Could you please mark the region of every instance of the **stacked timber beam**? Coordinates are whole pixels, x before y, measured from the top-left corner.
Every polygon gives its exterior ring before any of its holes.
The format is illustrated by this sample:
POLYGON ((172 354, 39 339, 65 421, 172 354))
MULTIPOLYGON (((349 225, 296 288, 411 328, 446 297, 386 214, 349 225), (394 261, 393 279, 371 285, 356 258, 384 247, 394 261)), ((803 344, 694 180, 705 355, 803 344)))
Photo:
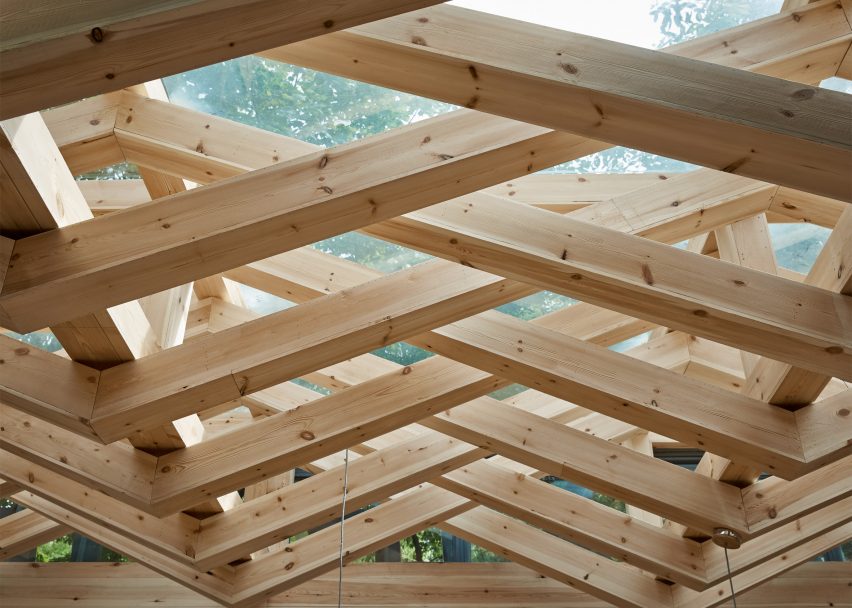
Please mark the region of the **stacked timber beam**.
MULTIPOLYGON (((0 553, 8 558, 74 529, 220 605, 245 607, 327 593, 344 527, 346 563, 433 525, 517 563, 458 569, 458 583, 469 597, 483 575, 513 576, 547 602, 569 605, 585 593, 608 605, 679 608, 720 606, 729 596, 724 552, 706 538, 722 526, 746 541, 729 563, 739 592, 783 576, 788 569, 852 538, 852 214, 850 96, 817 87, 826 76, 849 77, 852 4, 830 0, 787 3, 778 15, 655 52, 425 1, 242 3, 225 0, 169 0, 144 7, 94 4, 78 12, 50 2, 39 15, 15 0, 4 4, 0 70, 0 327, 17 332, 51 329, 64 349, 52 354, 0 335, 0 479, 4 495, 27 509, 0 521, 0 553), (171 104, 158 78, 250 52, 466 106, 362 141, 326 149, 171 104), (535 172, 616 145, 628 145, 704 166, 683 175, 542 175, 535 172), (353 230, 441 257, 387 275, 313 249, 311 243, 353 230), (807 277, 777 267, 768 223, 813 222, 833 231, 807 277), (528 322, 490 310, 543 289, 582 301, 528 322), (243 306, 238 283, 284 298, 297 305, 263 317, 243 306), (137 164, 142 180, 78 182, 72 176, 123 161, 137 164), (695 473, 653 457, 654 445, 699 448, 706 454, 695 473), (370 352, 403 340, 436 354, 413 365, 400 366, 370 352), (626 514, 548 484, 547 477, 562 478, 626 503, 626 514), (515 381, 528 389, 501 402, 488 394, 515 381), (620 354, 608 348, 651 331, 648 341, 620 354), (345 486, 349 519, 339 521, 345 486), (297 466, 314 475, 294 484, 297 466), (238 15, 246 27, 224 30, 238 15)), ((391 573, 399 584, 445 586, 448 566, 391 573)), ((16 569, 3 567, 1 588, 20 590, 59 571, 35 568, 7 587, 16 569)), ((358 565, 353 584, 371 586, 379 565, 358 565)), ((134 566, 114 570, 132 580, 142 577, 134 566)), ((835 602, 833 582, 820 591, 835 602)), ((826 568, 835 579, 849 570, 826 568)))

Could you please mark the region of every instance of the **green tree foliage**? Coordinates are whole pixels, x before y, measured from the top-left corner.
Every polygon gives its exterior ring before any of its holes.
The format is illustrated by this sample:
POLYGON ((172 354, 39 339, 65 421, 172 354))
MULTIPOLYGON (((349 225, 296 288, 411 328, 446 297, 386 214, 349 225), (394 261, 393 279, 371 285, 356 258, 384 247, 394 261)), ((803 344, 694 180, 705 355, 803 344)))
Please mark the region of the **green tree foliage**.
POLYGON ((36 553, 36 562, 70 562, 72 546, 72 536, 69 534, 39 546, 36 553))
POLYGON ((230 119, 319 145, 332 146, 359 139, 449 110, 449 105, 291 65, 249 56, 195 70, 164 79, 171 98, 175 102, 230 119))

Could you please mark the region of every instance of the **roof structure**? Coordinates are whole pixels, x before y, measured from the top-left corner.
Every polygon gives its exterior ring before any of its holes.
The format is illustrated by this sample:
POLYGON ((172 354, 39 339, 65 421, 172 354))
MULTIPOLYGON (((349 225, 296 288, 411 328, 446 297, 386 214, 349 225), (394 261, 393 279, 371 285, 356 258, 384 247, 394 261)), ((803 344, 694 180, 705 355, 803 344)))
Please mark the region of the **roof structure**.
MULTIPOLYGON (((725 550, 710 539, 721 528, 744 541, 729 557, 734 587, 743 593, 852 538, 852 171, 852 99, 817 85, 830 76, 852 79, 852 1, 787 0, 780 13, 656 52, 424 0, 274 1, 194 0, 62 2, 5 1, 0 58, 0 327, 22 334, 49 328, 63 348, 51 353, 0 334, 0 490, 28 510, 0 520, 0 557, 7 558, 74 529, 194 592, 225 606, 330 605, 340 561, 349 562, 432 525, 516 563, 417 567, 358 564, 347 603, 394 605, 391 596, 434 584, 417 605, 529 605, 706 608, 730 600, 725 550), (462 106, 454 111, 354 142, 325 148, 170 103, 159 78, 250 53, 462 106), (619 144, 703 166, 679 175, 573 175, 536 172, 619 144), (388 274, 308 247, 314 242, 354 230, 436 257, 388 274), (777 266, 768 224, 806 221, 832 230, 807 276, 777 266), (545 289, 581 302, 530 321, 492 309, 545 289), (238 282, 298 305, 263 316, 245 306, 238 282), (436 355, 402 366, 370 352, 402 340, 436 355), (141 180, 77 181, 73 177, 121 162, 136 164, 141 180), (560 478, 625 502, 626 514, 545 482, 560 478), (654 457, 656 446, 705 452, 695 472, 654 457), (650 340, 623 353, 607 348, 647 331, 650 340), (500 401, 489 394, 514 382, 530 389, 500 401), (480 589, 487 583, 504 604, 490 603, 480 589), (297 467, 313 475, 294 484, 297 467)), ((805 591, 841 606, 850 566, 810 564, 766 587, 767 602, 778 607, 805 591)), ((116 590, 149 578, 137 604, 183 591, 128 564, 112 573, 80 564, 79 575, 116 590)), ((74 571, 2 565, 0 575, 19 598, 74 571)))

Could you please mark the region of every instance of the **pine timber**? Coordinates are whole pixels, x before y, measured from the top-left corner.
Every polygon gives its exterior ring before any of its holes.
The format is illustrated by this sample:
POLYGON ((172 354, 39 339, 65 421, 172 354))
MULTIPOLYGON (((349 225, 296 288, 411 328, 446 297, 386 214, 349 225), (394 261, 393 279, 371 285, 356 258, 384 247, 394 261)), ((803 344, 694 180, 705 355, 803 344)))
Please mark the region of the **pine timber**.
MULTIPOLYGON (((515 608, 524 601, 543 607, 575 608, 610 608, 610 604, 516 564, 500 563, 441 564, 387 564, 351 564, 347 566, 343 600, 346 605, 373 608, 410 605, 412 601, 427 608, 485 608, 498 607, 515 608), (435 580, 441 580, 440 590, 435 587, 435 580)), ((161 608, 213 608, 219 605, 135 563, 74 563, 28 564, 0 563, 0 595, 4 600, 27 597, 27 608, 66 608, 86 602, 120 608, 134 608, 151 597, 158 597, 161 608)), ((812 562, 802 564, 737 597, 738 604, 744 608, 800 608, 808 602, 844 608, 852 606, 846 589, 852 573, 846 563, 812 562)), ((337 603, 337 574, 329 573, 271 597, 262 604, 266 608, 318 608, 337 603)))
POLYGON ((434 4, 432 0, 369 0, 339 4, 301 0, 281 6, 258 1, 236 2, 229 0, 161 0, 143 5, 129 1, 91 3, 87 5, 48 5, 34 12, 25 0, 10 0, 3 5, 3 43, 0 47, 0 81, 2 85, 0 118, 4 119, 151 80, 239 56, 434 4))
POLYGON ((678 329, 844 379, 852 379, 852 304, 846 297, 668 247, 616 231, 484 194, 479 192, 369 227, 368 233, 489 272, 493 272, 678 329), (806 329, 798 309, 805 307, 809 312, 806 329), (754 308, 748 312, 737 300, 746 299, 754 308), (613 302, 609 289, 618 291, 618 302, 613 302), (692 280, 696 273, 707 278, 700 283, 692 280))
MULTIPOLYGON (((42 112, 42 117, 73 175, 77 175, 126 161, 125 156, 114 134, 114 130, 121 93, 117 91, 100 95, 42 112)), ((87 180, 80 184, 82 190, 84 183, 90 185, 102 180, 87 180)))
MULTIPOLYGON (((806 87, 729 67, 648 50, 451 6, 438 6, 263 54, 273 58, 484 111, 655 153, 852 202, 852 186, 847 177, 852 159, 852 143, 847 122, 851 102, 842 94, 806 87), (811 120, 820 126, 811 133, 807 123, 811 120), (836 145, 837 155, 826 154, 830 145, 836 145)), ((828 3, 842 36, 848 34, 848 25, 837 3, 828 3)))
POLYGON ((349 357, 377 348, 531 292, 530 288, 517 284, 509 285, 503 279, 435 260, 313 302, 307 303, 133 362, 102 372, 92 423, 103 440, 114 441, 134 430, 143 430, 171 418, 192 413, 223 402, 233 400, 349 357), (348 316, 340 316, 341 305, 346 308, 348 316))
MULTIPOLYGON (((778 39, 786 41, 791 40, 801 42, 801 35, 807 32, 806 36, 809 35, 814 35, 810 33, 816 31, 821 33, 825 32, 825 35, 830 37, 834 33, 837 35, 845 35, 849 34, 848 29, 848 23, 843 23, 838 26, 839 30, 829 29, 824 29, 818 28, 815 30, 809 28, 803 31, 801 27, 794 30, 795 34, 791 36, 791 32, 786 32, 786 37, 778 39), (843 28, 847 28, 844 34, 843 28)), ((743 30, 747 32, 746 38, 750 35, 758 35, 762 33, 766 33, 768 26, 774 25, 774 21, 772 24, 761 24, 761 27, 747 27, 743 30)), ((779 48, 771 45, 767 55, 771 56, 778 51, 779 48)), ((820 17, 815 12, 814 17, 814 21, 819 21, 820 17)), ((821 10, 825 8, 826 2, 821 5, 814 5, 821 7, 821 10)), ((803 21, 801 18, 797 20, 792 20, 797 23, 803 21)), ((194 142, 192 149, 194 152, 195 145, 198 142, 194 142)), ((830 15, 837 13, 837 11, 833 11, 830 15)), ((586 153, 593 151, 590 148, 586 153)), ((807 41, 812 44, 813 40, 807 41)), ((791 19, 787 19, 785 21, 789 22, 791 19)), ((741 57, 746 57, 744 53, 741 57)), ((810 22, 811 18, 806 21, 810 22)))
MULTIPOLYGON (((824 77, 843 73, 851 37, 852 3, 787 1, 780 14, 654 53, 502 19, 444 6, 332 34, 339 24, 308 25, 328 34, 289 47, 334 66, 460 98, 471 88, 470 105, 559 128, 606 132, 606 140, 653 146, 714 166, 741 145, 754 146, 745 165, 673 175, 528 175, 537 169, 607 148, 610 144, 469 111, 452 113, 356 143, 327 150, 169 104, 156 81, 6 122, 1 187, 4 198, 0 274, 0 324, 23 322, 103 336, 99 343, 60 336, 68 347, 52 355, 0 337, 0 490, 28 508, 32 530, 16 546, 40 540, 40 527, 72 529, 136 560, 221 605, 248 607, 338 568, 338 541, 345 529, 347 562, 430 526, 440 526, 519 562, 566 588, 575 586, 618 606, 710 607, 728 600, 724 551, 704 539, 718 525, 737 530, 747 542, 730 557, 740 593, 850 538, 852 395, 847 384, 852 323, 846 242, 848 171, 796 156, 810 146, 830 162, 848 151, 848 96, 812 89, 824 77), (411 240, 444 257, 388 276, 303 246, 354 228, 411 240), (834 230, 809 277, 776 267, 767 222, 812 221, 834 230), (590 299, 526 323, 486 309, 543 288, 590 299), (114 161, 137 162, 142 181, 78 188, 69 175, 114 161), (402 339, 445 354, 404 367, 367 352, 402 339), (264 317, 246 308, 237 281, 299 305, 264 317), (657 446, 709 448, 697 473, 652 457, 657 446), (628 504, 626 515, 542 481, 553 474, 628 504), (517 94, 536 90, 594 98, 537 112, 517 94), (558 48, 557 74, 535 71, 550 40, 588 41, 588 47, 558 48), (193 423, 185 440, 159 439, 157 429, 185 413, 193 423), (345 448, 351 460, 347 525, 338 524, 345 448), (501 402, 484 395, 513 381, 532 387, 501 402), (648 331, 651 339, 621 355, 603 348, 648 331), (760 470, 777 474, 743 488, 727 483, 760 470), (643 80, 606 81, 626 65, 638 68, 643 80), (800 104, 836 108, 818 125, 800 104), (288 486, 295 466, 313 471, 313 478, 288 486), (620 65, 614 70, 587 70, 603 56, 620 65), (769 106, 782 90, 804 98, 769 106), (105 310, 116 304, 131 312, 112 321, 105 310), (673 73, 688 66, 703 68, 672 83, 673 73), (66 202, 82 221, 65 227, 66 202), (651 118, 643 122, 628 116, 634 106, 651 118), (804 145, 763 148, 784 138, 804 145), (521 43, 527 51, 488 56, 521 43), (802 83, 766 80, 743 69, 802 83), (770 82, 765 95, 744 86, 770 82)), ((70 14, 48 4, 26 13, 4 5, 3 32, 30 27, 58 43, 92 15, 104 20, 136 5, 95 1, 70 14)), ((224 0, 157 0, 134 24, 158 19, 170 9, 200 15, 189 28, 216 21, 202 5, 238 10, 224 0)), ((101 50, 130 38, 100 29, 88 31, 101 50)), ((166 50, 147 51, 142 25, 131 36, 141 62, 166 50)), ((370 21, 361 4, 336 9, 370 21)), ((205 61, 203 50, 165 62, 205 61)), ((204 40, 212 53, 234 36, 204 40)), ((88 91, 97 75, 74 84, 88 91)), ((328 5, 305 7, 314 16, 328 5)))
MULTIPOLYGON (((92 214, 74 181, 40 115, 32 114, 19 119, 7 120, 3 126, 3 170, 20 196, 5 202, 4 230, 47 230, 91 219, 92 214), (31 216, 32 222, 23 219, 31 216)), ((174 339, 161 333, 158 341, 140 302, 128 302, 112 309, 100 311, 53 326, 52 330, 72 359, 99 369, 137 358, 167 346, 174 339)), ((200 422, 196 419, 172 423, 168 420, 163 427, 132 438, 133 444, 139 448, 155 451, 184 446, 198 439, 200 422)), ((146 306, 153 316, 172 317, 175 308, 169 297, 146 306)), ((178 314, 172 332, 181 332, 186 318, 178 314)), ((15 349, 16 355, 29 349, 15 349)))
POLYGON ((0 325, 25 332, 96 306, 107 306, 205 276, 446 199, 600 149, 600 144, 468 111, 457 111, 337 148, 311 154, 116 214, 17 241, 0 301, 0 325), (72 289, 76 297, 62 306, 29 308, 26 301, 49 292, 51 301, 59 301, 61 288, 72 289), (375 155, 387 159, 380 167, 364 162, 375 155), (253 239, 245 240, 243 230, 253 225, 253 239), (172 271, 162 274, 159 263, 166 263, 172 271), (75 238, 73 250, 67 251, 68 243, 75 238), (194 263, 180 264, 188 255, 194 263))
POLYGON ((0 559, 7 560, 67 533, 69 528, 45 518, 32 510, 23 510, 0 519, 0 559))

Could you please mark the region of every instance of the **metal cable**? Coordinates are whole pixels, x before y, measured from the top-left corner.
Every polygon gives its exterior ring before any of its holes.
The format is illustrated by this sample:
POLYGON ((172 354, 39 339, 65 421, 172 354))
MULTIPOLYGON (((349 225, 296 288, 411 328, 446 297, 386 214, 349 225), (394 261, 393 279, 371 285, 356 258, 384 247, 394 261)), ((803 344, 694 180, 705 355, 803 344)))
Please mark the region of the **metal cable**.
POLYGON ((733 608, 737 608, 736 598, 733 583, 728 555, 728 550, 725 546, 724 551, 728 576, 731 592, 731 597, 733 605, 733 608))
POLYGON ((342 608, 342 598, 343 570, 344 562, 343 558, 344 544, 344 526, 346 510, 346 506, 348 487, 349 447, 345 451, 343 489, 340 524, 339 545, 339 565, 338 588, 338 608, 342 608))

